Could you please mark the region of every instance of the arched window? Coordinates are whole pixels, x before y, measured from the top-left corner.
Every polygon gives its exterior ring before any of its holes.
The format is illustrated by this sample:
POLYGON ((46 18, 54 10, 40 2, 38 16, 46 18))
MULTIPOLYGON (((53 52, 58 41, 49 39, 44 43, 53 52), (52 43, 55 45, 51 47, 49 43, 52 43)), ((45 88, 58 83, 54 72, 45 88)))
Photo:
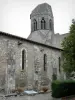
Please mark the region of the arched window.
POLYGON ((61 60, 60 56, 58 59, 59 61, 59 72, 60 72, 61 60))
POLYGON ((51 18, 49 22, 50 30, 52 30, 52 22, 51 18))
POLYGON ((46 23, 44 19, 45 18, 42 18, 41 23, 41 29, 46 29, 46 23))
POLYGON ((34 28, 34 31, 38 30, 37 29, 37 22, 34 18, 33 24, 34 28))
POLYGON ((24 70, 26 65, 26 52, 23 48, 22 53, 22 70, 24 70))
POLYGON ((44 54, 44 71, 48 70, 47 69, 46 67, 47 63, 47 56, 48 55, 44 54))

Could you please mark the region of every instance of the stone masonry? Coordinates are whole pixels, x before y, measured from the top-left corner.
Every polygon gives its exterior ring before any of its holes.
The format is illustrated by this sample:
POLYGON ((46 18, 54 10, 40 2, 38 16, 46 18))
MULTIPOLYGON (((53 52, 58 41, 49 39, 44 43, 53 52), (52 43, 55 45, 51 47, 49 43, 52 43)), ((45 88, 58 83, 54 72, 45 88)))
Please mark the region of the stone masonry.
POLYGON ((9 94, 13 92, 14 91, 18 90, 22 91, 26 90, 31 89, 42 92, 45 89, 51 91, 51 83, 53 74, 55 74, 58 80, 59 79, 62 77, 63 80, 64 78, 64 73, 62 72, 61 65, 60 63, 62 62, 61 51, 62 53, 61 44, 62 40, 68 35, 62 35, 56 34, 55 36, 54 31, 54 19, 51 6, 49 4, 45 3, 42 4, 38 5, 32 12, 30 16, 31 20, 31 33, 27 39, 12 35, 8 34, 9 33, 0 32, 0 92, 5 94, 9 94), (60 62, 59 60, 60 57, 60 62))
POLYGON ((22 87, 24 89, 32 89, 36 88, 37 90, 41 90, 43 86, 44 87, 48 87, 46 88, 51 89, 50 86, 50 84, 52 80, 53 68, 56 68, 57 74, 57 76, 58 80, 60 76, 59 69, 59 62, 58 58, 61 57, 61 49, 56 48, 48 46, 43 45, 38 43, 36 43, 32 41, 20 39, 18 37, 12 36, 12 37, 9 35, 5 33, 2 33, 0 37, 0 55, 1 53, 0 61, 1 65, 0 68, 1 70, 0 77, 4 77, 5 78, 0 78, 0 81, 4 83, 3 85, 2 83, 0 84, 1 90, 2 92, 3 88, 7 93, 11 93, 13 89, 17 88, 18 87, 22 87), (22 51, 23 49, 26 50, 26 63, 24 67, 24 70, 22 70, 22 51), (44 54, 46 54, 47 58, 46 71, 44 71, 44 54), (23 86, 22 85, 18 82, 22 82, 23 86), (48 84, 46 84, 46 81, 48 81, 48 84), (24 82, 20 81, 23 79, 24 82), (41 82, 45 82, 45 84, 43 83, 41 82), (37 83, 37 87, 35 87, 36 85, 37 83))

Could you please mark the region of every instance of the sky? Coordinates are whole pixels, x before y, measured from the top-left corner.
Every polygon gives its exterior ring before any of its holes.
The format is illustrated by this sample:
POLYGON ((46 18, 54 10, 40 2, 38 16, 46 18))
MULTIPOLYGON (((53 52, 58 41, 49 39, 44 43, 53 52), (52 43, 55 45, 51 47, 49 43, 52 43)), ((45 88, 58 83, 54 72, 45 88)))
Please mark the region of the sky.
POLYGON ((30 15, 33 9, 39 4, 44 3, 49 3, 47 4, 51 5, 53 13, 54 19, 54 29, 55 33, 59 33, 62 34, 67 33, 69 32, 69 28, 72 22, 72 18, 73 20, 75 17, 75 0, 0 0, 0 31, 6 32, 11 34, 26 38, 28 37, 31 31, 31 26, 30 15))

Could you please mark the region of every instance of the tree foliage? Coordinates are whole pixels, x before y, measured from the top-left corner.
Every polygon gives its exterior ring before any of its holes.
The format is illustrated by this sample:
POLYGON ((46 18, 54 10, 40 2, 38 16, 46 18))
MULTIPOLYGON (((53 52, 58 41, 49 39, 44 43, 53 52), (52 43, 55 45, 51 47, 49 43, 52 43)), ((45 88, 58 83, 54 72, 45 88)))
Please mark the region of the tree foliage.
POLYGON ((63 53, 62 51, 63 61, 63 68, 65 72, 70 74, 71 72, 75 71, 75 20, 72 20, 72 23, 70 27, 69 34, 66 38, 65 37, 62 43, 63 53))

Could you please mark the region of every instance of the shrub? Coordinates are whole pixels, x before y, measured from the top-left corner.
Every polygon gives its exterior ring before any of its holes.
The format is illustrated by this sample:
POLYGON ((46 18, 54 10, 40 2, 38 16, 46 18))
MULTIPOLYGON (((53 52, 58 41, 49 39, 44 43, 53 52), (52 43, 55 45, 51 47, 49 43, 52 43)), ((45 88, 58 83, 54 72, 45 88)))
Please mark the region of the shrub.
POLYGON ((71 80, 67 81, 53 81, 51 86, 52 90, 52 97, 59 98, 72 95, 75 95, 75 81, 71 81, 73 80, 69 81, 71 80))

